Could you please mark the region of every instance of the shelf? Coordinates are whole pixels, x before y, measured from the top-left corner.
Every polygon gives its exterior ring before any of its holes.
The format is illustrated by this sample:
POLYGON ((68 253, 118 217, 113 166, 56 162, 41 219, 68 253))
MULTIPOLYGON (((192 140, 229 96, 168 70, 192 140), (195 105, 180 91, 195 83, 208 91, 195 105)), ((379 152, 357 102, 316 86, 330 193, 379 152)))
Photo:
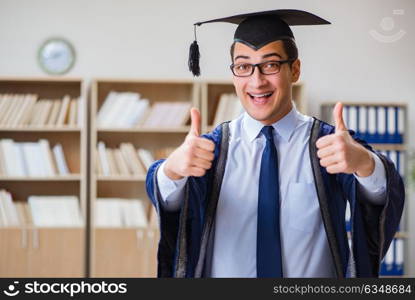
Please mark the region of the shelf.
POLYGON ((90 126, 90 186, 90 232, 89 265, 91 277, 155 277, 157 268, 156 262, 158 239, 158 228, 154 225, 155 221, 152 208, 146 192, 145 183, 146 175, 114 175, 106 176, 98 173, 96 164, 99 158, 97 147, 98 142, 102 141, 107 149, 118 149, 122 143, 130 143, 136 150, 140 148, 152 151, 169 148, 175 148, 183 142, 190 129, 189 122, 186 126, 164 127, 145 127, 138 125, 129 128, 113 127, 108 123, 105 127, 98 127, 97 117, 100 109, 111 91, 120 92, 134 92, 140 94, 141 98, 148 99, 150 105, 160 102, 189 102, 192 106, 200 109, 199 100, 200 95, 199 84, 191 80, 181 81, 164 80, 104 79, 93 80, 91 91, 91 108, 89 112, 90 126), (145 227, 96 227, 95 220, 97 211, 95 210, 97 198, 113 198, 136 199, 144 200, 145 210, 149 225, 145 227))
POLYGON ((321 103, 321 106, 334 106, 337 102, 341 102, 344 106, 362 106, 371 107, 376 106, 389 107, 391 106, 405 108, 407 107, 407 104, 403 103, 399 103, 383 102, 375 102, 367 103, 367 101, 358 102, 356 101, 350 101, 352 102, 347 101, 343 101, 339 100, 340 101, 332 102, 325 102, 321 103))
POLYGON ((386 150, 401 151, 405 151, 406 149, 406 145, 404 144, 381 144, 371 143, 373 144, 369 144, 375 149, 380 150, 386 150))
MULTIPOLYGON (((397 232, 394 237, 394 238, 407 239, 409 236, 407 232, 397 232)), ((347 234, 348 238, 351 238, 351 234, 348 230, 347 234)))
POLYGON ((398 238, 407 239, 409 236, 407 232, 398 232, 395 234, 395 238, 398 238))
MULTIPOLYGON (((87 276, 86 270, 87 254, 87 187, 88 180, 87 171, 88 133, 87 118, 88 106, 85 87, 82 79, 76 78, 44 77, 40 78, 8 77, 0 77, 0 94, 36 94, 39 100, 49 100, 54 101, 63 98, 66 94, 72 99, 83 99, 78 102, 79 115, 75 123, 60 125, 23 125, 13 126, 4 124, 0 125, 0 139, 11 139, 17 143, 37 142, 41 139, 46 139, 51 148, 57 144, 61 144, 70 174, 66 175, 42 176, 12 176, 0 175, 1 187, 13 194, 13 200, 25 202, 31 195, 52 196, 60 196, 65 195, 76 196, 79 200, 79 206, 84 222, 81 226, 63 227, 36 227, 31 223, 16 227, 0 227, 0 239, 3 245, 0 249, 0 277, 83 277, 87 276)), ((24 109, 19 107, 15 109, 24 109)))
POLYGON ((28 176, 23 177, 13 176, 14 177, 8 176, 0 176, 0 181, 42 181, 46 182, 51 181, 51 182, 60 181, 80 181, 81 179, 81 175, 79 174, 74 174, 70 175, 64 176, 59 176, 57 175, 53 177, 26 177, 28 176))
POLYGON ((188 133, 190 129, 190 126, 182 126, 184 127, 171 128, 167 127, 163 128, 160 127, 156 128, 146 128, 142 127, 130 128, 99 128, 97 129, 98 133, 151 133, 188 133))
POLYGON ((97 178, 98 181, 132 181, 132 182, 136 181, 141 182, 146 180, 146 176, 108 176, 98 175, 97 178))
POLYGON ((75 127, 47 127, 41 126, 43 127, 30 127, 24 126, 26 127, 9 127, 11 128, 4 127, 0 127, 0 132, 64 132, 81 132, 81 128, 75 127))

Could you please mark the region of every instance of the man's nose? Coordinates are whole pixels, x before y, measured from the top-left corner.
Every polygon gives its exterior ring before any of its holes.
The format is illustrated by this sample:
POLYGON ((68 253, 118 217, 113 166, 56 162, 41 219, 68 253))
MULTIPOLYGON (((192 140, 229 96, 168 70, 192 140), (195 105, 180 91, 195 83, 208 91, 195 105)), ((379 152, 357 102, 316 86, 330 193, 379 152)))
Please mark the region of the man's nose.
POLYGON ((259 66, 255 66, 253 74, 250 77, 249 84, 251 88, 257 88, 266 85, 267 79, 266 81, 266 76, 260 72, 259 66))

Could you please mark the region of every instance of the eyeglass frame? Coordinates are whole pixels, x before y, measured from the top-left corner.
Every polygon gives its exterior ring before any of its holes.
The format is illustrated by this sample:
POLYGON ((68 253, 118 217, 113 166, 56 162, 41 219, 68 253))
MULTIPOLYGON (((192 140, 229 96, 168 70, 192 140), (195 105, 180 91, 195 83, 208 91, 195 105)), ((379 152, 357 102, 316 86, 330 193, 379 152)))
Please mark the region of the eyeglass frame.
POLYGON ((252 76, 252 75, 254 72, 256 67, 258 67, 259 70, 262 75, 274 75, 279 73, 282 65, 286 63, 293 62, 297 59, 288 59, 286 60, 279 60, 281 61, 275 60, 266 61, 264 62, 255 64, 243 63, 239 63, 242 64, 247 64, 251 66, 252 66, 252 70, 250 74, 248 75, 236 75, 233 69, 236 65, 240 65, 238 64, 232 63, 230 66, 231 71, 235 77, 247 77, 252 76), (272 73, 264 73, 261 68, 260 66, 271 62, 276 62, 280 64, 280 68, 279 68, 278 72, 272 73))

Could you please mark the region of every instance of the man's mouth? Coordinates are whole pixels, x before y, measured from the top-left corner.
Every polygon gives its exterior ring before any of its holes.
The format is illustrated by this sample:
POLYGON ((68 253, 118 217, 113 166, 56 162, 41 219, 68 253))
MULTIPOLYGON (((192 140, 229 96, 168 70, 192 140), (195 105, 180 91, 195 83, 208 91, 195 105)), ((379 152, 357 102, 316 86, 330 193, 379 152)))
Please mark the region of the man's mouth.
POLYGON ((273 95, 273 92, 267 92, 265 93, 247 93, 254 102, 259 104, 263 104, 267 102, 269 98, 273 95))

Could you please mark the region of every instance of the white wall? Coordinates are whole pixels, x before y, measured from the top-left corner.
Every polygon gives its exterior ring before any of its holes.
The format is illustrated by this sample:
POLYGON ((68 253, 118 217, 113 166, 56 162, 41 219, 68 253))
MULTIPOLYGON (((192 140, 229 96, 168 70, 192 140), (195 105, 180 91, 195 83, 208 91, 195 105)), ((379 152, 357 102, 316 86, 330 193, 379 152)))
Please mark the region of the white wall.
MULTIPOLYGON (((88 80, 94 77, 171 78, 192 78, 187 69, 188 48, 193 39, 193 22, 251 11, 284 8, 295 8, 310 11, 332 22, 332 25, 293 28, 299 48, 302 61, 302 80, 306 86, 305 95, 309 102, 309 114, 318 116, 320 103, 325 101, 340 100, 376 102, 404 102, 409 104, 410 128, 415 128, 414 112, 415 86, 415 33, 415 1, 409 0, 312 0, 192 0, 167 1, 155 0, 149 1, 117 0, 0 0, 0 76, 46 76, 37 64, 36 55, 39 45, 50 36, 61 36, 70 40, 76 48, 77 54, 76 66, 65 76, 82 77, 88 80), (373 38, 368 32, 373 29, 385 35, 392 35, 402 29, 407 33, 395 43, 383 43, 373 38), (385 17, 392 17, 395 27, 389 31, 381 29, 380 22, 385 17), (393 15, 394 9, 404 9, 404 15, 393 15)), ((198 37, 202 58, 202 79, 230 79, 229 62, 229 50, 235 26, 218 23, 198 27, 198 37)), ((415 145, 412 130, 410 145, 415 145)), ((414 274, 415 265, 412 260, 412 274, 414 274)))
MULTIPOLYGON (((386 0, 341 0, 288 1, 262 0, 205 0, 154 1, 112 0, 0 0, 0 76, 44 76, 36 60, 37 49, 44 40, 52 36, 63 36, 73 43, 77 52, 76 66, 65 76, 98 77, 131 77, 192 78, 187 69, 188 48, 193 39, 193 22, 249 11, 283 8, 294 8, 307 10, 329 20, 334 24, 306 27, 294 27, 294 31, 302 60, 302 80, 306 85, 306 94, 311 114, 318 114, 320 102, 334 99, 366 101, 392 101, 411 102, 414 96, 415 61, 412 56, 415 50, 414 17, 415 2, 411 0, 390 1, 386 0), (376 29, 381 33, 392 34, 403 28, 407 33, 395 43, 381 43, 368 34, 370 29, 376 29), (395 28, 388 32, 382 30, 379 24, 384 16, 394 18, 395 28), (393 9, 404 9, 404 15, 393 15, 393 9)), ((229 65, 229 50, 235 26, 222 23, 202 25, 198 30, 198 39, 201 50, 203 79, 230 78, 229 65)))

